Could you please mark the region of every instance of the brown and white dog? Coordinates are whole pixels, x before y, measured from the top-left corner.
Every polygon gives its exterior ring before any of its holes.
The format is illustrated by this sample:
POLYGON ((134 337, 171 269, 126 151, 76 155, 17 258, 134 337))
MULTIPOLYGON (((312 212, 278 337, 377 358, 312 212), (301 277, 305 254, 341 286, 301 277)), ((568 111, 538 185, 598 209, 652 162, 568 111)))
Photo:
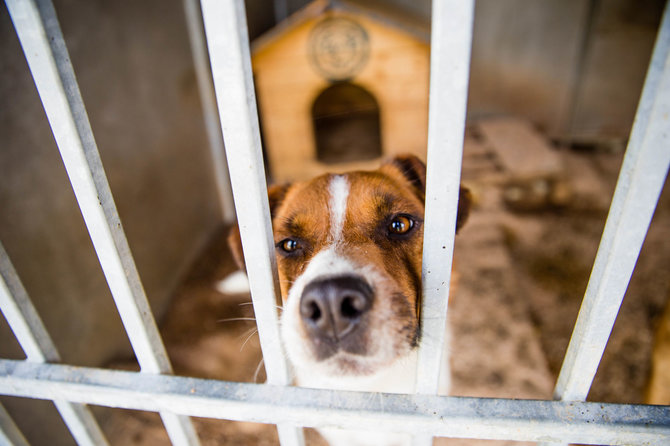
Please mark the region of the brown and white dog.
MULTIPOLYGON (((283 304, 281 332, 285 349, 295 374, 296 384, 308 387, 344 390, 411 393, 414 389, 417 347, 421 339, 418 316, 420 303, 425 177, 425 165, 415 156, 401 156, 390 160, 374 171, 323 175, 309 181, 269 188, 269 198, 283 304)), ((394 434, 354 432, 324 429, 320 431, 332 445, 387 445, 404 444, 410 439, 394 434)), ((463 225, 469 212, 470 198, 468 190, 460 188, 456 231, 463 225)), ((243 263, 239 232, 233 230, 230 240, 237 262, 243 263)), ((441 392, 447 393, 449 385, 448 355, 444 355, 445 361, 442 367, 441 392)))

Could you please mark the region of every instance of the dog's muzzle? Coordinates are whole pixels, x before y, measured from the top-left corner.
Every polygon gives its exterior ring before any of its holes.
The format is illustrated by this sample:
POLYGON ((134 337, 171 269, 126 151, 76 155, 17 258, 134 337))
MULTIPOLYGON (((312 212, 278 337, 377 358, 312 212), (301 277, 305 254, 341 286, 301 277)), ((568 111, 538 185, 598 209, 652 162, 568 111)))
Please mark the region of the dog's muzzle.
POLYGON ((300 313, 302 321, 309 335, 319 360, 325 359, 340 351, 361 355, 366 353, 366 338, 367 314, 372 306, 374 295, 372 288, 363 280, 358 277, 348 275, 312 281, 304 288, 300 303, 300 313))

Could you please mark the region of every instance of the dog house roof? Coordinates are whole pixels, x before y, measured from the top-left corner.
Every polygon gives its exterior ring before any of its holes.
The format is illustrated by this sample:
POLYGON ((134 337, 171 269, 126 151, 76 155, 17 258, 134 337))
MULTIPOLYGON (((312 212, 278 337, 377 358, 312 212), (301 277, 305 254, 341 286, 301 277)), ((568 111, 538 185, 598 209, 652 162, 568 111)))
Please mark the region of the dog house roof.
POLYGON ((375 0, 316 0, 291 15, 271 29, 254 40, 251 45, 252 54, 261 51, 273 42, 282 37, 283 34, 309 20, 314 19, 330 11, 344 12, 356 15, 363 15, 383 25, 408 33, 426 44, 430 43, 430 21, 392 5, 375 0))

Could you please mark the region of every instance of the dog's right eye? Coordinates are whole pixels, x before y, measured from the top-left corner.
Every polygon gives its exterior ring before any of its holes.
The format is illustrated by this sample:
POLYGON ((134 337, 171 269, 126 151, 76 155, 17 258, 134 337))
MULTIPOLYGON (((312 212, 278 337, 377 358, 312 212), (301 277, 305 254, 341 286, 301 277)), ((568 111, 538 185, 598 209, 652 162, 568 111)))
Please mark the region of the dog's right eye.
POLYGON ((279 248, 284 252, 287 253, 292 253, 299 249, 299 245, 297 241, 289 238, 287 238, 278 243, 277 246, 279 248))
POLYGON ((409 216, 403 215, 398 215, 388 224, 388 229, 391 234, 398 235, 403 235, 409 232, 414 226, 414 222, 409 216))

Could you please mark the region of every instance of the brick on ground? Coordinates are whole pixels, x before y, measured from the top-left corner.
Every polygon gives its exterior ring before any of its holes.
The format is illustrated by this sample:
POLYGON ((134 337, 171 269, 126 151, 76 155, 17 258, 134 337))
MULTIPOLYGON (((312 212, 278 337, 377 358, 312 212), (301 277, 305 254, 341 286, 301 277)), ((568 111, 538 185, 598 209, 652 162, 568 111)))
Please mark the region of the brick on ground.
POLYGON ((564 169, 562 160, 558 153, 553 150, 549 142, 543 135, 536 131, 528 121, 512 118, 496 118, 482 121, 478 123, 479 132, 485 139, 487 144, 495 154, 506 171, 515 179, 555 178, 563 175, 564 169))
POLYGON ((472 137, 466 136, 464 143, 463 157, 462 176, 465 179, 487 177, 497 172, 498 168, 494 155, 486 146, 472 137))
POLYGON ((477 126, 484 143, 494 154, 505 176, 504 198, 507 205, 518 210, 535 210, 547 207, 565 205, 571 199, 569 186, 566 180, 563 160, 559 153, 552 149, 550 142, 541 134, 535 130, 529 122, 512 118, 498 118, 480 121, 477 126))

